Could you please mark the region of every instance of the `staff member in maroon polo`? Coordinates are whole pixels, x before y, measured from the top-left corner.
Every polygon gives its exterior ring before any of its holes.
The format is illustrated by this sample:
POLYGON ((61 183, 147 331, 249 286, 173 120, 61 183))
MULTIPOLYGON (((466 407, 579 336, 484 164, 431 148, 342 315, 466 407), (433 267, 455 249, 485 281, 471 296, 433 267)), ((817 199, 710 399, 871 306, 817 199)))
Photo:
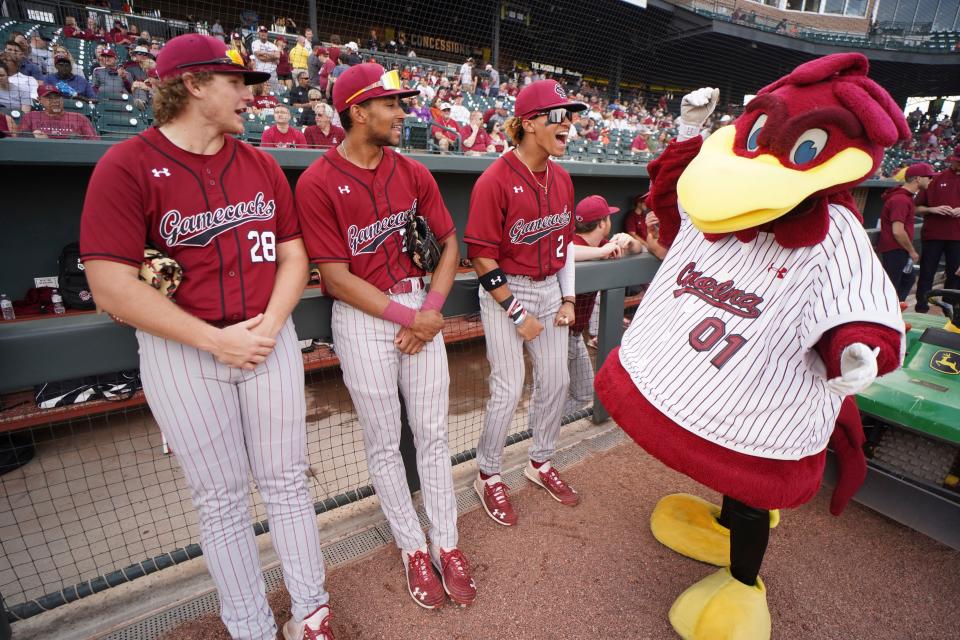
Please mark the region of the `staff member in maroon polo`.
POLYGON ((920 269, 917 291, 916 311, 924 313, 930 309, 925 295, 932 287, 934 278, 942 256, 946 257, 946 289, 960 289, 960 277, 956 274, 960 266, 960 144, 947 159, 951 166, 935 176, 926 190, 919 195, 916 202, 916 214, 923 217, 920 269))
POLYGON ((919 256, 913 245, 915 213, 915 199, 918 193, 926 189, 935 173, 932 167, 925 163, 918 163, 911 166, 905 171, 905 184, 883 193, 884 204, 880 218, 880 234, 876 249, 884 269, 895 288, 900 302, 904 301, 911 290, 914 280, 913 264, 919 264, 919 256))

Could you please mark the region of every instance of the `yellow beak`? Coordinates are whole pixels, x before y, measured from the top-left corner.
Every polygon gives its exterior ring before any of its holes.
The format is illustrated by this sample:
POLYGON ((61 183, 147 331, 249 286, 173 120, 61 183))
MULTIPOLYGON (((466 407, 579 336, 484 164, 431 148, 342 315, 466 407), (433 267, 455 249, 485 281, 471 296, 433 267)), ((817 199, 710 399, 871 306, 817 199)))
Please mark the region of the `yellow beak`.
POLYGON ((873 159, 865 152, 856 148, 846 148, 824 163, 805 171, 784 167, 775 156, 766 154, 751 158, 740 157, 733 152, 736 129, 732 124, 715 131, 704 143, 700 152, 686 168, 678 181, 677 190, 679 202, 697 228, 706 233, 729 233, 758 226, 776 219, 787 213, 812 194, 832 186, 858 180, 868 174, 873 166, 873 159))

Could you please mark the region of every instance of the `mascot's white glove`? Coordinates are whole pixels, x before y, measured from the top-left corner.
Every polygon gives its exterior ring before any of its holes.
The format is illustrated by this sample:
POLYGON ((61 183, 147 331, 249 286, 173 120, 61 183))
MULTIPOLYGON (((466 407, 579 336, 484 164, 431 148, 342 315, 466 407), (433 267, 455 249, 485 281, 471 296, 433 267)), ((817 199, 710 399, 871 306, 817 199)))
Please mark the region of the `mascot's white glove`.
POLYGON ((827 387, 832 393, 843 396, 853 395, 861 392, 871 385, 878 373, 877 357, 879 353, 879 348, 871 349, 868 345, 861 343, 854 343, 843 349, 840 363, 841 375, 837 377, 827 381, 827 387))
POLYGON ((692 138, 699 134, 703 125, 715 109, 719 98, 719 88, 704 87, 696 90, 684 96, 681 102, 681 121, 678 127, 677 141, 682 141, 692 138))

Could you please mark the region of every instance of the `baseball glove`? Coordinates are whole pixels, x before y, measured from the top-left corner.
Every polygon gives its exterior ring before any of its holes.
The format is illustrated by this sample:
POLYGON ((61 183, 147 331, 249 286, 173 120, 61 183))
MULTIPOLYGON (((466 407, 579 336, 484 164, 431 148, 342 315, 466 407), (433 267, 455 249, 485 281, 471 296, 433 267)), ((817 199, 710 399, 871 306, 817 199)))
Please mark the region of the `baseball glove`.
POLYGON ((433 272, 439 264, 441 249, 425 217, 412 213, 404 229, 405 251, 416 266, 427 272, 433 272))
POLYGON ((181 267, 176 261, 157 249, 147 247, 144 251, 144 257, 140 270, 139 277, 171 299, 182 281, 183 271, 181 267))

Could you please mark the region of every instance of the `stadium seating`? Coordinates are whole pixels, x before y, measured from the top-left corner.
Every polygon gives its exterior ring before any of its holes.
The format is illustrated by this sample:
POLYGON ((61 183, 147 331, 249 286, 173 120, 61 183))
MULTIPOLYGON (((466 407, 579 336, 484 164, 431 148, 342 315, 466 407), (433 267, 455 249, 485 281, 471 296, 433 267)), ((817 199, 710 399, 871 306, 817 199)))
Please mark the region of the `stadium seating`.
POLYGON ((100 136, 109 138, 120 137, 128 137, 144 131, 148 127, 148 123, 137 113, 108 111, 100 113, 97 119, 96 124, 97 129, 100 136))
POLYGON ((403 145, 406 149, 428 150, 431 125, 416 118, 406 118, 404 122, 403 145))
POLYGON ((263 132, 267 125, 259 118, 253 114, 248 114, 247 118, 244 122, 244 134, 243 139, 252 144, 259 144, 261 140, 263 132))

